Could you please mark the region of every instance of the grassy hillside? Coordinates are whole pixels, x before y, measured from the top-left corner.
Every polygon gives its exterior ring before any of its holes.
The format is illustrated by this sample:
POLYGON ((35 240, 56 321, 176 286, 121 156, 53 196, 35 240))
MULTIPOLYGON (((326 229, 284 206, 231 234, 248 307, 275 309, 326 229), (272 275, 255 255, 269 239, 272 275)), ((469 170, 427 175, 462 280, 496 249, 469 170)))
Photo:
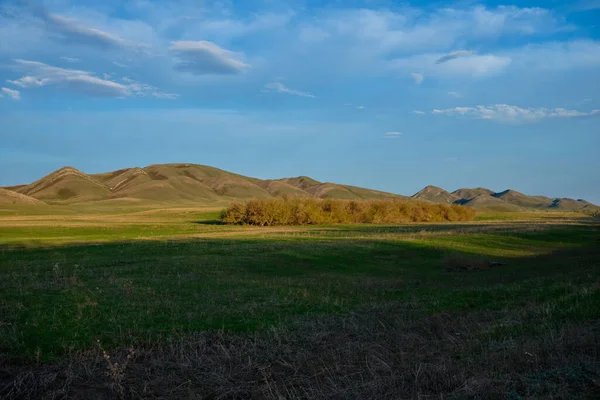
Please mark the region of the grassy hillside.
MULTIPOLYGON (((71 167, 64 167, 30 184, 3 188, 50 204, 82 204, 90 202, 113 202, 117 208, 123 202, 144 202, 158 206, 168 204, 173 206, 196 205, 214 206, 228 204, 235 200, 264 199, 283 196, 328 199, 357 200, 405 200, 416 199, 433 203, 466 205, 482 210, 505 211, 531 210, 558 211, 592 211, 600 208, 584 200, 530 196, 511 190, 495 193, 486 188, 459 189, 451 193, 439 187, 428 186, 411 197, 381 191, 329 182, 320 182, 306 176, 265 180, 244 176, 209 166, 180 163, 176 164, 156 164, 141 168, 137 167, 97 174, 86 174, 71 167)), ((0 200, 6 202, 17 201, 15 196, 11 196, 11 200, 0 200)))
POLYGON ((208 166, 192 164, 157 164, 142 168, 128 168, 106 173, 87 175, 71 167, 62 168, 31 184, 11 187, 20 193, 25 194, 52 204, 71 204, 95 201, 106 201, 130 199, 156 203, 212 205, 225 204, 238 199, 270 198, 280 196, 329 198, 355 200, 372 199, 400 198, 404 196, 356 187, 331 183, 322 183, 307 177, 287 178, 276 180, 263 180, 244 176, 208 166))
POLYGON ((0 205, 7 204, 31 204, 29 205, 36 204, 45 204, 39 200, 34 198, 11 190, 0 188, 0 205))
POLYGON ((548 208, 553 204, 553 200, 547 197, 543 196, 531 196, 509 189, 502 192, 496 193, 493 196, 508 203, 521 207, 528 208, 548 208))
POLYGON ((521 211, 525 211, 525 208, 503 201, 502 200, 487 194, 482 194, 470 199, 459 203, 466 206, 472 207, 479 210, 492 211, 512 212, 521 211))
POLYGON ((66 203, 83 202, 104 199, 110 197, 111 192, 107 187, 100 182, 78 170, 71 167, 64 167, 28 185, 19 188, 18 192, 49 203, 66 203))

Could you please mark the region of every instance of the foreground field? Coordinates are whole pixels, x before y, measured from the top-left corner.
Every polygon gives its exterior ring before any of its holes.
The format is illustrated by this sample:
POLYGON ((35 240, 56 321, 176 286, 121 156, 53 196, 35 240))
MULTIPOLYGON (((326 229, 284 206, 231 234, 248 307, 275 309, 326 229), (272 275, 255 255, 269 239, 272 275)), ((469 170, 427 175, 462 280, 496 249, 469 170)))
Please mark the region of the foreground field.
POLYGON ((456 224, 356 225, 266 228, 219 226, 218 210, 186 209, 79 209, 71 207, 34 213, 28 208, 7 208, 0 212, 0 397, 13 398, 371 398, 593 398, 600 395, 600 232, 595 222, 581 214, 481 214, 476 222, 456 224))

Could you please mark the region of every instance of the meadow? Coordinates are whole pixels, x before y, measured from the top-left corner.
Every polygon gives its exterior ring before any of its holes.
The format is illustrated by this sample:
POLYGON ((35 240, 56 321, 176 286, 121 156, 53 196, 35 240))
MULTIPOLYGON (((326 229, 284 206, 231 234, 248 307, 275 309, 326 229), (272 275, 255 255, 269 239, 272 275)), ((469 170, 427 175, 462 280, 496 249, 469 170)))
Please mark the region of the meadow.
POLYGON ((481 213, 471 222, 254 227, 221 224, 220 209, 100 206, 5 206, 0 213, 0 398, 255 398, 259 399, 328 398, 596 398, 600 393, 600 229, 597 221, 584 214, 540 212, 524 213, 481 213))

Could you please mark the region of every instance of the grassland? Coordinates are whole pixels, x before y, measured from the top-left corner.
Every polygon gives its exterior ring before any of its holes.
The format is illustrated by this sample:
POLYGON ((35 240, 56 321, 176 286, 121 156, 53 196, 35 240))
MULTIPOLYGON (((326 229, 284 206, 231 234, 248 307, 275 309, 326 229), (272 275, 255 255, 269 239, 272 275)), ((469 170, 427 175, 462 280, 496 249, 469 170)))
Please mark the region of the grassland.
POLYGON ((600 231, 596 222, 584 215, 569 213, 479 213, 476 221, 455 224, 348 225, 259 228, 218 224, 219 209, 174 208, 166 209, 124 205, 119 209, 97 205, 60 207, 3 206, 0 215, 0 397, 13 398, 475 398, 594 398, 599 395, 600 369, 600 231))

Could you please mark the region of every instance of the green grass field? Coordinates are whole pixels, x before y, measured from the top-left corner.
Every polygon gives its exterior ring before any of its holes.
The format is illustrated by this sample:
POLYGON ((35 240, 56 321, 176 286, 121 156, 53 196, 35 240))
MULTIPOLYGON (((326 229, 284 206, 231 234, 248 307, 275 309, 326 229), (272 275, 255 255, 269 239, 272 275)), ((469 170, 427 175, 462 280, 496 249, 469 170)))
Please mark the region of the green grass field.
POLYGON ((80 207, 48 207, 42 212, 23 207, 0 210, 0 369, 0 398, 82 396, 141 398, 387 398, 594 398, 600 386, 600 326, 600 231, 596 222, 584 215, 568 213, 508 213, 480 214, 475 222, 455 224, 349 225, 264 228, 219 225, 218 210, 80 207), (112 362, 103 357, 100 347, 113 356, 112 362), (119 359, 121 371, 110 366, 119 359))

